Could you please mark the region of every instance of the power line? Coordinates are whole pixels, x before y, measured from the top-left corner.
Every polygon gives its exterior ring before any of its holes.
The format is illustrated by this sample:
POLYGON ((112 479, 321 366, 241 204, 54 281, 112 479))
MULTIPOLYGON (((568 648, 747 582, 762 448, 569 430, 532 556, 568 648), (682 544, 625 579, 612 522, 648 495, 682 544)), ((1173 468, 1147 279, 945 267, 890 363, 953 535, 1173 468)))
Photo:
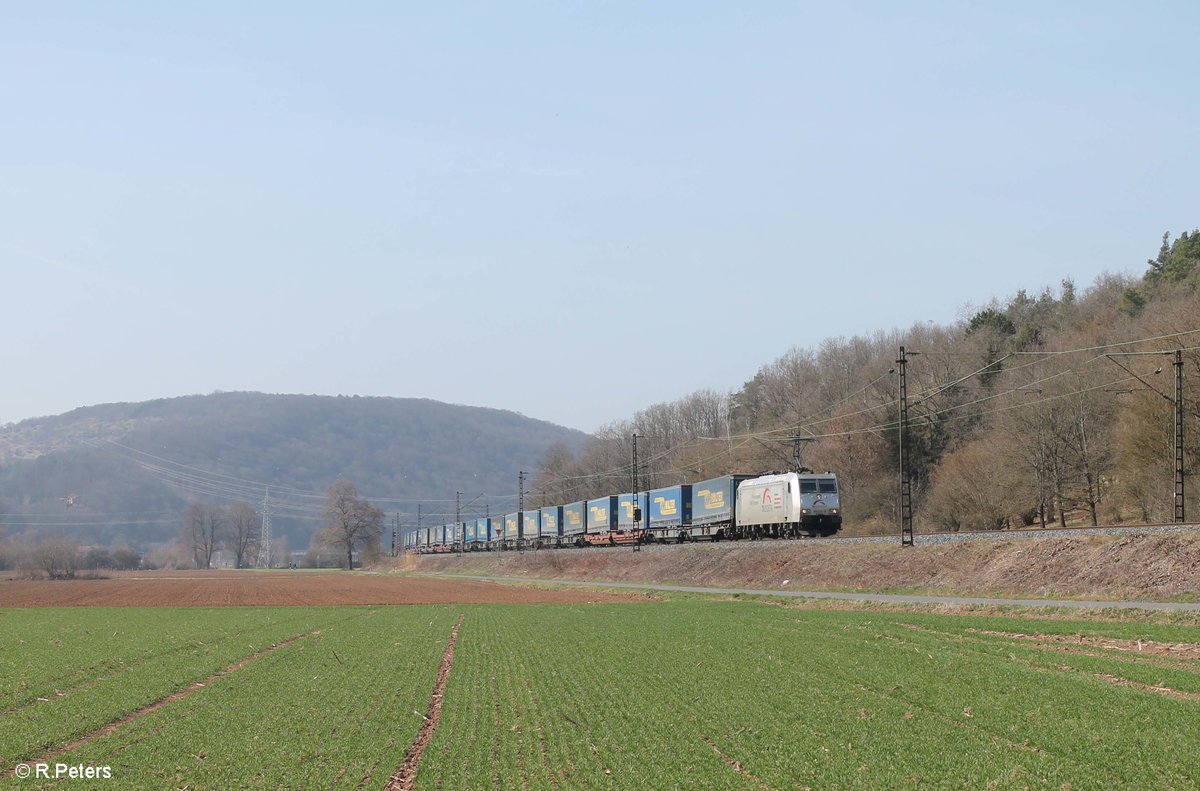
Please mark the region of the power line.
MULTIPOLYGON (((318 520, 324 493, 263 482, 189 465, 153 454, 106 438, 103 443, 135 455, 133 461, 165 482, 190 493, 230 500, 255 501, 269 486, 281 497, 271 504, 281 514, 295 519, 318 520)), ((674 443, 640 462, 645 465, 679 454, 703 441, 718 440, 729 443, 729 447, 695 462, 704 463, 723 456, 731 456, 750 440, 794 434, 797 426, 807 430, 810 439, 842 437, 897 429, 897 420, 878 421, 874 425, 842 431, 818 433, 814 428, 896 406, 899 400, 889 400, 847 413, 817 420, 817 416, 827 414, 869 390, 892 372, 877 377, 835 402, 781 428, 727 435, 719 438, 693 437, 674 443)), ((996 373, 1010 374, 1053 357, 1112 349, 1197 334, 1200 328, 1178 332, 1074 349, 1013 352, 965 376, 933 386, 913 404, 922 404, 959 386, 965 381, 1017 355, 1039 358, 1016 366, 999 369, 996 373)), ((920 416, 929 419, 991 401, 1016 392, 1029 391, 1037 385, 1076 372, 1102 355, 1098 355, 1077 366, 1042 377, 1022 386, 925 413, 920 416)), ((607 469, 576 475, 553 474, 541 482, 540 492, 548 486, 623 478, 631 471, 631 465, 623 463, 607 469)), ((977 418, 1034 405, 1100 388, 1086 388, 965 416, 944 418, 941 423, 977 418)), ((366 497, 373 502, 416 505, 419 512, 423 504, 450 503, 454 500, 413 497, 366 497)), ((503 502, 515 499, 513 494, 487 496, 489 500, 503 502)), ((968 353, 936 352, 937 355, 962 356, 968 353)), ((102 523, 66 522, 64 526, 102 523)), ((449 512, 425 513, 430 516, 447 516, 449 512)), ((1129 381, 1123 379, 1101 386, 1107 387, 1129 381)), ((101 448, 100 442, 86 442, 92 447, 101 448)), ((400 511, 402 515, 411 516, 413 511, 400 511)), ((647 469, 647 475, 659 475, 647 469)))
POLYGON ((178 524, 178 519, 166 519, 131 521, 66 522, 22 522, 16 523, 8 521, 8 515, 0 518, 0 525, 17 528, 28 527, 109 527, 124 526, 142 526, 162 524, 178 524))

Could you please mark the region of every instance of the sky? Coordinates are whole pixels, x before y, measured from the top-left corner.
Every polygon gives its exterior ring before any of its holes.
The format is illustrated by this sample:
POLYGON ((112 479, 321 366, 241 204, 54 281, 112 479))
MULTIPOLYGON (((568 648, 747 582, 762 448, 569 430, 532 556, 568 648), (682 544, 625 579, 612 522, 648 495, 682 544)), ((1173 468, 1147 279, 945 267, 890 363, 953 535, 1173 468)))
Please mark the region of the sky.
POLYGON ((1162 238, 1200 225, 1200 108, 1194 100, 1200 4, 1076 2, 751 3, 548 3, 7 3, 0 10, 0 424, 93 404, 233 390, 416 397, 507 409, 587 431, 705 387, 730 392, 792 347, 928 321, 950 323, 981 303, 1073 279, 1083 288, 1104 272, 1141 272, 1162 238))

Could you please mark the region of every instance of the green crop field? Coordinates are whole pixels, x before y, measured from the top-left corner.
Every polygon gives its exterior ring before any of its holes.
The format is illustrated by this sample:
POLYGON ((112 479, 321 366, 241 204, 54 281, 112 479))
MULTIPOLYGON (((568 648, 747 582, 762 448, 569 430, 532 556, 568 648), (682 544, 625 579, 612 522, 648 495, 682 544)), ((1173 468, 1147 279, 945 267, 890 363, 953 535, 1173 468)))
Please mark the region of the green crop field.
POLYGON ((1026 788, 1188 788, 1200 785, 1200 659, 1154 650, 1164 643, 1200 643, 1196 627, 1038 619, 799 609, 758 603, 683 599, 642 605, 439 606, 283 608, 0 610, 0 750, 7 789, 51 787, 53 782, 7 776, 12 767, 79 740, 83 743, 54 760, 73 765, 110 766, 112 778, 92 782, 96 788, 383 788, 418 733, 453 624, 464 614, 439 725, 418 769, 416 788, 1026 788), (190 693, 110 729, 101 728, 182 689, 190 693))

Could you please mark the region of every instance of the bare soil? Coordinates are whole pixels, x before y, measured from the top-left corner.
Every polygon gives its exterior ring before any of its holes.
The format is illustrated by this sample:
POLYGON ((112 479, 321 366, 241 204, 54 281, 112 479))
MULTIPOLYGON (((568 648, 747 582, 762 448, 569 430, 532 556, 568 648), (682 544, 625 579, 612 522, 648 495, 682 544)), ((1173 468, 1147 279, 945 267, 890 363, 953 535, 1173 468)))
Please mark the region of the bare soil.
POLYGON ((109 579, 43 580, 0 579, 0 607, 167 607, 364 605, 423 604, 531 604, 609 602, 641 600, 645 597, 567 590, 543 590, 467 580, 415 578, 342 572, 269 571, 229 571, 114 572, 109 579))
POLYGON ((413 786, 423 753, 431 741, 438 725, 444 700, 444 691, 453 667, 456 643, 459 631, 465 618, 465 614, 460 614, 457 622, 453 628, 441 662, 430 702, 417 736, 407 752, 402 763, 393 774, 385 787, 387 791, 409 791, 413 786))
POLYGON ((800 590, 908 590, 947 593, 1099 599, 1161 599, 1200 594, 1200 533, 1131 534, 1117 536, 1050 538, 991 539, 902 548, 897 544, 839 544, 765 541, 649 547, 638 553, 629 548, 593 548, 451 555, 406 556, 397 560, 394 567, 414 571, 584 580, 800 590))
POLYGON ((1052 644, 1095 647, 1113 650, 1131 652, 1153 656, 1166 656, 1185 659, 1200 659, 1200 643, 1163 643, 1151 641, 1120 639, 1105 637, 1090 637, 1082 635, 1033 634, 981 630, 981 634, 1031 641, 1037 644, 1052 644))

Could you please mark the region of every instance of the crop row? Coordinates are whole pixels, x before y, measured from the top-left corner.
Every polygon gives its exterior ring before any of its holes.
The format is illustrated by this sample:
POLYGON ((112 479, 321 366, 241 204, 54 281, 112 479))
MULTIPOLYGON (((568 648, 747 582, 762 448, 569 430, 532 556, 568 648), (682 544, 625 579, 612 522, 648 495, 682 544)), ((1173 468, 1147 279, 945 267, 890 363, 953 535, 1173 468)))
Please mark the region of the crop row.
MULTIPOLYGON (((529 788, 624 787, 754 788, 971 786, 1184 787, 1197 783, 1193 758, 1200 750, 1194 723, 1200 703, 1185 696, 1200 687, 1196 663, 1167 661, 1096 649, 1077 651, 1049 650, 1030 641, 984 634, 1013 629, 1013 619, 806 611, 750 604, 689 601, 648 607, 492 608, 469 613, 440 728, 418 777, 418 788, 518 785, 529 788), (1185 699, 1170 698, 1150 686, 1183 691, 1185 699)), ((1071 624, 1019 621, 1024 629, 1068 630, 1071 624)), ((1098 635, 1106 626, 1074 624, 1098 635)), ((1158 637, 1184 634, 1166 627, 1158 637)))
POLYGON ((104 788, 190 787, 195 788, 357 788, 382 788, 404 756, 422 721, 439 662, 458 611, 447 608, 342 608, 313 634, 261 657, 249 665, 110 734, 91 741, 69 754, 70 764, 110 765, 113 775, 104 788))
POLYGON ((1193 727, 1200 704, 1200 663, 1193 659, 1107 649, 1095 637, 1197 643, 1196 630, 1185 627, 818 610, 690 599, 647 605, 287 608, 205 611, 105 610, 2 612, 0 636, 11 638, 31 627, 60 629, 62 650, 33 649, 45 667, 26 665, 8 646, 0 653, 27 685, 1 720, 0 745, 8 763, 42 754, 288 637, 303 636, 187 695, 76 748, 60 760, 113 768, 105 788, 187 787, 383 787, 418 731, 452 625, 465 612, 439 727, 417 773, 417 788, 586 788, 1063 787, 1195 787, 1200 738, 1193 727), (30 692, 62 679, 77 684, 66 695, 26 704, 30 692), (81 627, 124 639, 73 643, 69 638, 81 627))
POLYGON ((81 609, 64 611, 6 610, 0 625, 0 638, 5 644, 4 666, 6 706, 0 714, 0 761, 4 765, 35 758, 214 673, 244 657, 314 627, 321 619, 296 611, 238 610, 214 611, 192 610, 81 609))
POLYGON ((300 620, 286 612, 255 609, 83 609, 0 610, 0 674, 7 682, 0 690, 0 710, 5 712, 32 704, 40 698, 52 698, 81 685, 120 675, 141 665, 157 663, 172 653, 186 653, 231 640, 244 644, 252 639, 243 637, 277 632, 275 625, 286 631, 300 620))

